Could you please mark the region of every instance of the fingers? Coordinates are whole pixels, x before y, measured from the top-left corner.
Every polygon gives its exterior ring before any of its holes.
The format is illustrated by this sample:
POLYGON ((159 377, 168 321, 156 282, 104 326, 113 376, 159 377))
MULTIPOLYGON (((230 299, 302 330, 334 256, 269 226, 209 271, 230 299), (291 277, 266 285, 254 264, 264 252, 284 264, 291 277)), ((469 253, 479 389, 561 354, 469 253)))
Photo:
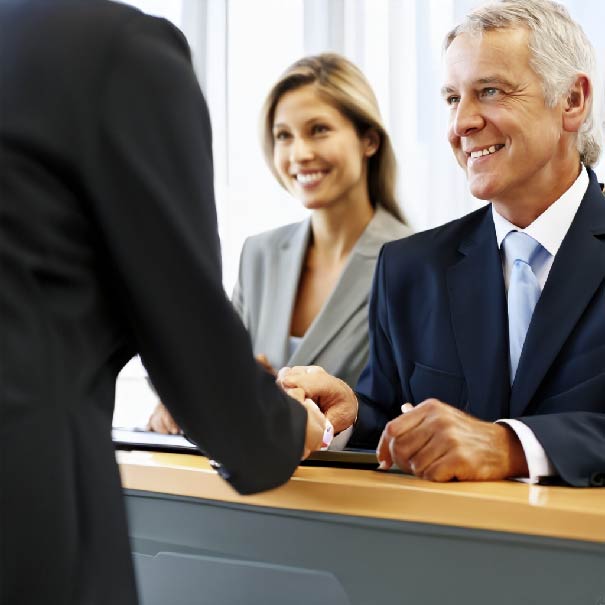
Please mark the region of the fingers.
POLYGON ((385 434, 385 431, 383 431, 378 444, 376 452, 377 458, 379 462, 379 470, 387 470, 392 467, 393 461, 390 451, 390 445, 392 438, 385 434))
POLYGON ((435 458, 430 465, 423 469, 421 475, 424 479, 437 482, 445 482, 456 478, 457 474, 456 470, 457 466, 452 459, 454 457, 448 453, 446 453, 441 456, 435 458))
POLYGON ((180 434, 180 429, 179 427, 163 404, 159 402, 153 412, 149 419, 146 429, 152 431, 164 434, 180 434))
POLYGON ((301 388, 288 388, 290 389, 285 389, 286 394, 295 399, 299 402, 299 403, 304 404, 305 398, 305 391, 301 388))
POLYGON ((402 415, 386 424, 377 449, 377 457, 380 462, 380 470, 386 470, 396 463, 401 470, 420 476, 438 459, 444 456, 447 451, 447 444, 440 436, 440 429, 446 426, 452 415, 453 408, 437 400, 432 399, 423 402, 415 407, 409 403, 401 405, 402 415))
POLYGON ((282 386, 282 382, 285 376, 290 372, 291 368, 286 366, 279 369, 277 373, 276 380, 279 385, 282 386))
POLYGON ((402 437, 407 433, 417 428, 424 420, 427 414, 427 410, 420 407, 421 406, 414 407, 409 404, 404 404, 404 406, 411 406, 406 408, 407 411, 396 418, 388 422, 385 427, 385 432, 392 438, 398 438, 402 437))
POLYGON ((320 369, 316 370, 309 368, 311 372, 301 372, 293 368, 279 379, 282 388, 303 388, 308 396, 316 401, 320 398, 326 398, 337 397, 346 390, 342 385, 347 385, 339 379, 327 373, 320 369))
POLYGON ((380 468, 387 468, 395 462, 402 470, 407 468, 417 476, 434 481, 448 481, 455 478, 462 480, 498 480, 510 475, 511 461, 517 449, 502 447, 503 428, 496 424, 476 419, 457 409, 436 400, 426 400, 401 416, 388 423, 383 433, 377 453, 378 458, 385 463, 380 468))
POLYGON ((307 409, 307 428, 303 454, 302 459, 306 459, 311 453, 320 449, 322 445, 324 432, 326 425, 326 419, 317 406, 312 400, 307 398, 303 401, 302 405, 307 409))
POLYGON ((306 380, 309 375, 322 375, 325 377, 331 377, 324 369, 319 366, 295 366, 291 368, 285 367, 280 369, 277 375, 278 382, 284 386, 288 386, 292 387, 300 385, 301 380, 306 380))

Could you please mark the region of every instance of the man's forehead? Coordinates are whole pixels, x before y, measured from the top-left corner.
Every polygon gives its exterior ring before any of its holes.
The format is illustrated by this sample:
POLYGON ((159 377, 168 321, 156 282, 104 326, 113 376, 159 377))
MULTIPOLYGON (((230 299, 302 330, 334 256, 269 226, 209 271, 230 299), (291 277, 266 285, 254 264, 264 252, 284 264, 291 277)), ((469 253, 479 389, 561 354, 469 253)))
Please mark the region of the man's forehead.
POLYGON ((450 86, 450 80, 464 79, 479 83, 498 80, 509 81, 515 72, 529 67, 528 34, 527 30, 519 28, 508 28, 478 33, 462 33, 453 40, 445 53, 444 62, 445 71, 444 86, 450 86))

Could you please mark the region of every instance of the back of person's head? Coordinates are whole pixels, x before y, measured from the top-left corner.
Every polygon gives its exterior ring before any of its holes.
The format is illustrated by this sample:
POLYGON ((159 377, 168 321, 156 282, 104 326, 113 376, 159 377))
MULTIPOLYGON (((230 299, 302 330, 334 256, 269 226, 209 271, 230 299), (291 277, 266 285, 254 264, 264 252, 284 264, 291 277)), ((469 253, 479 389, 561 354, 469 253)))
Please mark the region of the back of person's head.
POLYGON ((365 76, 356 66, 344 57, 335 53, 324 53, 318 55, 305 57, 292 64, 282 75, 269 91, 260 115, 261 142, 266 161, 277 180, 282 183, 274 165, 273 156, 274 149, 273 124, 276 106, 283 95, 290 91, 309 85, 313 85, 319 96, 340 111, 345 117, 351 121, 360 137, 372 129, 380 136, 380 144, 378 150, 368 161, 368 193, 373 206, 380 205, 397 218, 403 222, 402 214, 396 199, 396 177, 397 169, 395 156, 390 139, 382 121, 377 100, 365 76))
POLYGON ((590 81, 591 91, 588 115, 578 135, 577 146, 582 162, 590 166, 596 164, 602 149, 602 123, 599 116, 602 106, 602 91, 597 73, 594 49, 580 25, 574 21, 563 6, 550 0, 499 0, 478 7, 469 13, 462 22, 447 34, 444 45, 445 51, 459 34, 480 35, 484 32, 513 28, 526 28, 529 32, 530 65, 541 80, 547 107, 552 107, 568 93, 578 74, 585 74, 590 81))

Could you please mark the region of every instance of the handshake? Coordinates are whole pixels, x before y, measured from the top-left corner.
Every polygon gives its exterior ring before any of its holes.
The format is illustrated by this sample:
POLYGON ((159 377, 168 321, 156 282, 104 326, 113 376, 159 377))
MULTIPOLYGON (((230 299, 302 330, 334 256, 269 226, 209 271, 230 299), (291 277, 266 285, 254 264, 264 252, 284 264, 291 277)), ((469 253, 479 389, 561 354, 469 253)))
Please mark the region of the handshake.
POLYGON ((307 426, 305 444, 303 455, 303 460, 313 451, 321 449, 327 449, 334 435, 352 426, 357 417, 358 407, 358 401, 353 391, 344 381, 329 374, 319 366, 298 366, 291 368, 282 368, 277 375, 277 383, 289 395, 304 405, 307 410, 307 426))
MULTIPOLYGON (((401 407, 401 413, 387 421, 377 447, 377 457, 382 471, 396 464, 403 471, 432 481, 467 480, 497 480, 509 477, 528 476, 527 462, 521 444, 514 431, 506 424, 489 422, 477 419, 437 399, 428 399, 415 406, 405 402, 401 407)), ((329 374, 319 366, 299 366, 291 368, 283 368, 277 373, 276 382, 283 390, 307 409, 307 421, 303 460, 313 451, 325 449, 332 436, 352 426, 357 418, 359 405, 357 396, 345 382, 329 374)), ((180 430, 164 406, 159 404, 151 416, 147 428, 159 432, 177 434, 180 430)))
MULTIPOLYGON (((329 374, 319 366, 302 366, 290 368, 284 367, 277 373, 276 382, 285 392, 307 409, 307 423, 305 443, 302 458, 307 458, 312 451, 326 449, 334 435, 352 426, 357 416, 358 402, 353 390, 343 381, 329 374)), ((164 405, 160 402, 154 410, 147 424, 147 430, 168 434, 179 434, 180 429, 164 405)), ((259 360, 265 369, 270 370, 259 360)))

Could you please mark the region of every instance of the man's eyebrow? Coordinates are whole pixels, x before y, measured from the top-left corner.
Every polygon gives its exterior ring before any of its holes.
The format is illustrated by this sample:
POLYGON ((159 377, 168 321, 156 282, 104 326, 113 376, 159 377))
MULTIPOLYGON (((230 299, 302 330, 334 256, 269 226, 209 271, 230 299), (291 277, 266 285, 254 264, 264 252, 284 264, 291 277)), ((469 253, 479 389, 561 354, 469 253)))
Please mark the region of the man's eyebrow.
POLYGON ((501 85, 505 87, 512 87, 512 83, 504 78, 500 76, 489 76, 487 77, 481 78, 476 81, 477 84, 497 84, 501 85))
MULTIPOLYGON (((494 76, 481 77, 480 79, 475 80, 474 85, 497 85, 501 86, 505 88, 512 88, 513 86, 511 82, 500 76, 494 76)), ((449 85, 444 85, 440 90, 442 97, 457 92, 456 88, 449 85)))

